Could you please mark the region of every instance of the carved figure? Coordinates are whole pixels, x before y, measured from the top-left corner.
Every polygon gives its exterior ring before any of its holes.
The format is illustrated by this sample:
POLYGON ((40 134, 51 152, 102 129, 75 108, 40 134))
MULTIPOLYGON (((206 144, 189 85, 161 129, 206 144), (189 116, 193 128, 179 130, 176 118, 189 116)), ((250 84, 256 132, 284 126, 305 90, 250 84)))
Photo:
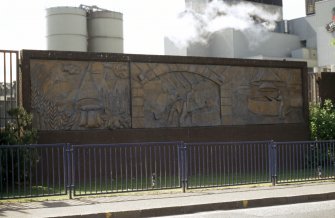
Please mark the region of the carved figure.
POLYGON ((38 129, 47 130, 55 130, 60 129, 69 130, 113 128, 126 128, 130 127, 129 89, 128 78, 128 69, 120 63, 82 62, 68 61, 37 61, 32 63, 32 106, 33 112, 37 115, 35 119, 35 124, 38 129))

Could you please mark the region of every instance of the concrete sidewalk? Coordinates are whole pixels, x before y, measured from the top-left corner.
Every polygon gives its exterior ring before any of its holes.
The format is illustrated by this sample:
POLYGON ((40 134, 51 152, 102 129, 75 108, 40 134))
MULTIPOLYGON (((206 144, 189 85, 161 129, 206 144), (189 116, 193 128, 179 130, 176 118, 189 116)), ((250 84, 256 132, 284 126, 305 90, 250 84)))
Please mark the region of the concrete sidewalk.
POLYGON ((8 203, 0 204, 0 217, 101 217, 146 217, 181 214, 215 210, 235 209, 239 208, 269 206, 276 205, 329 200, 335 199, 335 182, 324 182, 320 183, 302 184, 289 185, 254 187, 242 187, 226 189, 190 190, 186 193, 177 192, 154 194, 149 194, 145 192, 138 193, 135 195, 131 194, 127 195, 107 197, 88 197, 69 200, 22 203, 8 203))

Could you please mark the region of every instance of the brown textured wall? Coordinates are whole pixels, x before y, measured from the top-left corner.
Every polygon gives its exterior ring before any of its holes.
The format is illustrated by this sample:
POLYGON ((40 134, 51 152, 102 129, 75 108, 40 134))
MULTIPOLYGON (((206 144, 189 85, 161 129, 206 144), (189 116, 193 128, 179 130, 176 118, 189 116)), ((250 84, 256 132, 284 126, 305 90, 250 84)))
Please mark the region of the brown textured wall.
POLYGON ((252 125, 230 126, 208 127, 184 128, 169 128, 147 129, 130 129, 108 130, 74 131, 39 131, 39 143, 59 143, 64 142, 78 144, 90 144, 95 143, 99 144, 114 143, 139 142, 151 142, 174 141, 194 142, 219 141, 245 141, 264 140, 287 141, 309 140, 309 129, 307 125, 299 124, 277 124, 275 125, 252 125))
MULTIPOLYGON (((306 63, 300 62, 274 61, 267 61, 239 59, 209 58, 119 54, 45 51, 23 50, 22 55, 23 83, 23 102, 26 109, 34 113, 39 111, 44 117, 39 133, 39 143, 51 143, 64 142, 80 144, 93 143, 107 143, 153 141, 170 141, 181 140, 186 142, 211 141, 274 140, 279 141, 304 140, 309 139, 307 88, 307 70, 306 63), (111 117, 118 117, 117 121, 113 119, 107 124, 114 128, 108 130, 105 126, 99 129, 94 126, 75 124, 66 129, 61 129, 62 120, 58 118, 44 126, 45 120, 49 121, 50 116, 43 113, 43 109, 38 102, 45 99, 39 96, 41 90, 49 90, 49 86, 57 87, 52 83, 58 80, 57 73, 51 74, 55 77, 46 78, 43 72, 48 73, 58 67, 47 67, 59 62, 79 63, 79 67, 89 62, 86 72, 94 72, 94 76, 101 71, 98 63, 108 67, 120 66, 115 72, 123 72, 116 77, 124 78, 129 73, 131 93, 122 95, 132 98, 129 108, 125 107, 131 118, 131 123, 118 111, 110 111, 111 117), (162 121, 157 121, 162 116, 156 116, 152 119, 151 111, 158 108, 159 104, 145 104, 145 102, 152 102, 152 98, 147 98, 148 93, 164 92, 157 83, 157 77, 161 84, 183 77, 179 72, 186 72, 186 81, 191 81, 194 88, 195 96, 201 96, 202 101, 207 107, 208 101, 212 109, 207 111, 210 122, 203 118, 201 113, 193 113, 198 121, 189 121, 166 124, 167 118, 162 121), (296 112, 284 117, 263 105, 260 109, 254 105, 241 105, 238 100, 244 92, 245 83, 241 77, 249 70, 254 76, 264 72, 269 75, 273 72, 280 77, 283 81, 276 81, 285 100, 278 100, 295 108, 296 112), (211 86, 211 82, 205 82, 205 77, 219 87, 217 94, 215 89, 209 91, 202 96, 201 86, 195 86, 200 83, 211 86), (228 78, 232 77, 235 82, 233 84, 241 88, 234 90, 228 87, 225 81, 221 82, 220 78, 228 78), (266 116, 254 115, 249 110, 259 113, 265 112, 266 116), (207 101, 205 100, 216 93, 219 97, 207 101), (163 72, 167 68, 167 72, 175 72, 172 77, 163 72), (32 88, 41 86, 40 90, 35 91, 32 96, 32 88), (216 115, 215 108, 219 108, 220 113, 216 115), (43 85, 39 85, 40 81, 48 81, 43 85), (195 77, 187 72, 195 72, 195 77), (228 73, 227 69, 235 69, 228 73), (294 96, 290 99, 284 96, 294 96), (226 73, 218 76, 222 71, 226 73), (229 76, 236 72, 236 76, 229 76), (286 82, 286 89, 282 83, 286 82), (216 120, 217 116, 220 120, 216 120), (244 107, 248 108, 249 112, 244 107)), ((249 86, 256 85, 255 80, 249 78, 248 82, 249 86)), ((89 110, 86 106, 82 111, 84 116, 88 116, 89 110)), ((71 90, 67 84, 62 84, 58 87, 66 88, 71 94, 71 90)), ((70 75, 76 74, 74 68, 66 68, 65 71, 71 71, 70 75)), ((112 87, 115 83, 106 82, 105 87, 112 87)), ((54 99, 68 97, 62 93, 54 99)), ((82 85, 89 90, 92 86, 82 85)), ((49 101, 42 102, 50 107, 49 101)), ((291 108, 285 108, 288 114, 291 108)), ((57 101, 52 107, 57 108, 57 101)), ((256 92, 250 88, 250 93, 256 92)), ((271 99, 277 97, 269 95, 271 99)), ((97 107, 92 109, 97 111, 97 107)))

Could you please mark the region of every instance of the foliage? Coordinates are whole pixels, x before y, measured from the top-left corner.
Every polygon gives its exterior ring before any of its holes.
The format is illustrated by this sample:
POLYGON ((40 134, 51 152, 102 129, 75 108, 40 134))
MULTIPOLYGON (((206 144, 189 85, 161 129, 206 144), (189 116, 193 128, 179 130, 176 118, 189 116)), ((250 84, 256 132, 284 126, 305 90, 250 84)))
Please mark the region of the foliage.
POLYGON ((37 139, 37 132, 36 130, 32 128, 32 115, 26 112, 25 109, 20 107, 21 108, 15 108, 8 111, 8 114, 12 117, 12 121, 7 123, 6 127, 5 128, 0 134, 0 144, 5 145, 19 145, 36 143, 37 139))
MULTIPOLYGON (((335 109, 334 105, 331 100, 325 100, 323 104, 316 104, 310 106, 310 120, 311 136, 312 140, 335 140, 335 109)), ((310 151, 307 156, 308 159, 307 162, 310 167, 316 167, 319 173, 321 173, 321 166, 325 163, 330 161, 333 165, 335 163, 334 159, 335 155, 334 147, 330 146, 325 147, 325 144, 321 143, 317 143, 310 146, 310 151)))
POLYGON ((11 116, 12 120, 6 124, 5 128, 1 130, 0 135, 0 177, 1 179, 0 192, 4 190, 5 186, 11 186, 16 185, 28 177, 27 173, 26 168, 28 166, 32 167, 38 160, 38 155, 36 150, 30 148, 24 145, 36 143, 37 139, 37 132, 32 126, 32 115, 28 113, 22 108, 15 108, 8 111, 8 114, 11 116), (9 145, 21 145, 18 147, 9 145))
POLYGON ((323 105, 319 104, 311 105, 310 110, 310 118, 311 136, 313 140, 331 140, 335 139, 335 109, 333 103, 329 100, 325 100, 323 105))

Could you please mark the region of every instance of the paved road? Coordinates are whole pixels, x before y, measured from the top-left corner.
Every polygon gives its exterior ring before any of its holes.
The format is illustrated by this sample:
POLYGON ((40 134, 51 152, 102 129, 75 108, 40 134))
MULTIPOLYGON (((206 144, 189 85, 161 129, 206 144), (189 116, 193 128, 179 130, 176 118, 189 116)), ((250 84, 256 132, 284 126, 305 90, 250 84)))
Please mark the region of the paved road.
POLYGON ((330 201, 325 201, 308 203, 304 203, 287 205, 266 207, 254 208, 233 210, 221 211, 204 212, 200 213, 186 215, 170 216, 165 217, 184 218, 219 218, 223 217, 234 218, 257 218, 261 217, 282 218, 329 218, 335 218, 335 200, 330 201))

